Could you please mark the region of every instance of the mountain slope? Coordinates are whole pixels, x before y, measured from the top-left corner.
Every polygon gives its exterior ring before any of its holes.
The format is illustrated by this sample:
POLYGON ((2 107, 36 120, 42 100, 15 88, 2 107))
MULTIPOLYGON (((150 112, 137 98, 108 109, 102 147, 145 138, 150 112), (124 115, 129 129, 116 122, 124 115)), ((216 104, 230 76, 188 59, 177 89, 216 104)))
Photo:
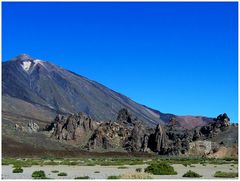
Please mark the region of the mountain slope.
MULTIPOLYGON (((19 101, 20 100, 25 103, 32 104, 35 108, 50 112, 52 115, 57 113, 66 114, 70 114, 78 112, 84 112, 98 120, 115 120, 116 117, 119 110, 126 107, 132 115, 150 126, 154 126, 158 124, 167 122, 174 116, 180 123, 182 123, 190 128, 204 124, 209 120, 203 117, 181 117, 170 114, 164 114, 158 111, 149 108, 133 101, 127 97, 112 90, 96 82, 59 67, 46 61, 31 58, 31 57, 25 54, 22 54, 13 59, 2 64, 2 74, 3 106, 3 111, 10 110, 14 113, 19 112, 26 113, 26 107, 21 105, 19 101), (194 118, 194 124, 188 124, 194 118), (19 106, 14 109, 11 106, 19 106), (11 103, 9 103, 10 98, 11 96, 11 103), (14 103, 15 100, 17 104, 14 103)), ((37 119, 37 116, 31 116, 37 119)))
POLYGON ((156 124, 161 122, 157 114, 152 114, 143 106, 116 92, 115 92, 96 82, 70 72, 48 62, 34 59, 27 55, 21 55, 3 64, 3 96, 7 95, 14 98, 20 99, 29 103, 43 107, 57 112, 64 113, 84 112, 99 120, 105 120, 114 119, 119 110, 124 107, 128 108, 133 115, 149 124, 156 124))

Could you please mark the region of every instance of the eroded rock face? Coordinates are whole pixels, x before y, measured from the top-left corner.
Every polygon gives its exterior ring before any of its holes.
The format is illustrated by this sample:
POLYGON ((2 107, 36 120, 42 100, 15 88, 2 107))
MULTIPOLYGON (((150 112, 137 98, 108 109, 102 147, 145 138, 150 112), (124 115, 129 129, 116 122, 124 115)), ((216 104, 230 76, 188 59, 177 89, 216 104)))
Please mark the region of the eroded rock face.
POLYGON ((164 126, 163 126, 159 124, 156 128, 154 135, 152 137, 153 141, 152 139, 152 145, 151 145, 153 150, 157 152, 163 152, 164 149, 165 151, 167 144, 166 146, 167 137, 166 139, 166 134, 164 126))
POLYGON ((37 133, 40 129, 39 125, 31 120, 31 122, 30 120, 26 126, 24 126, 19 124, 15 124, 15 130, 29 133, 37 133))
POLYGON ((208 123, 207 125, 201 127, 197 127, 194 131, 194 140, 203 139, 213 138, 213 137, 218 135, 221 132, 227 129, 230 125, 230 120, 227 115, 226 113, 220 115, 216 118, 212 120, 214 121, 208 123))
POLYGON ((204 141, 195 141, 190 143, 189 146, 189 155, 198 156, 207 156, 209 154, 213 153, 213 148, 212 144, 215 144, 210 141, 206 141, 206 140, 204 141))
POLYGON ((189 142, 192 140, 191 135, 188 130, 176 126, 168 125, 169 126, 157 125, 156 129, 154 134, 150 135, 149 146, 154 152, 157 152, 162 155, 174 155, 185 154, 187 151, 189 146, 189 142))
POLYGON ((117 151, 140 152, 155 152, 162 155, 178 155, 195 153, 201 155, 211 154, 219 148, 219 144, 208 140, 211 138, 216 136, 230 126, 230 121, 226 114, 219 115, 216 119, 206 125, 191 130, 183 128, 171 120, 169 125, 157 125, 155 129, 149 128, 136 118, 133 118, 127 109, 121 109, 115 122, 111 121, 98 123, 85 114, 81 113, 75 114, 68 117, 64 117, 59 115, 55 118, 54 122, 46 128, 51 134, 52 136, 59 140, 71 141, 75 141, 75 143, 84 143, 84 147, 91 151, 117 151))
POLYGON ((204 126, 200 127, 190 130, 185 129, 181 127, 176 124, 172 124, 172 122, 168 125, 162 126, 164 125, 158 125, 155 130, 154 134, 150 135, 149 143, 149 147, 150 147, 152 151, 157 152, 162 155, 173 155, 188 154, 191 147, 191 153, 194 148, 199 148, 199 150, 201 145, 205 145, 201 147, 204 151, 200 151, 197 154, 210 154, 212 151, 217 149, 218 147, 217 143, 211 142, 212 141, 207 142, 206 140, 208 140, 216 136, 223 131, 227 129, 230 125, 230 120, 226 114, 222 114, 215 119, 211 122, 204 126), (199 144, 203 142, 205 144, 199 144))
POLYGON ((148 152, 151 150, 148 148, 149 136, 149 131, 144 125, 139 122, 137 123, 136 123, 131 131, 131 135, 127 138, 127 141, 126 141, 124 146, 127 151, 138 152, 148 152))
POLYGON ((137 122, 137 118, 133 119, 132 115, 129 113, 127 109, 124 108, 122 109, 118 112, 118 115, 116 121, 117 122, 120 124, 122 124, 129 127, 135 126, 133 125, 137 122))
POLYGON ((90 150, 100 150, 104 149, 106 150, 119 149, 123 148, 124 143, 126 139, 130 134, 130 130, 119 124, 115 122, 110 122, 105 122, 101 123, 98 127, 94 132, 88 142, 87 148, 90 150))
POLYGON ((139 121, 135 118, 133 119, 131 115, 128 111, 127 109, 121 109, 118 114, 116 121, 117 122, 108 121, 110 122, 105 122, 101 123, 97 129, 95 130, 88 143, 87 148, 90 150, 97 150, 101 149, 112 150, 123 150, 137 152, 142 151, 146 151, 148 150, 147 145, 148 147, 148 135, 146 129, 146 127, 139 121))
POLYGON ((86 137, 86 135, 93 131, 97 128, 97 122, 93 121, 93 119, 87 115, 83 113, 77 113, 79 114, 74 114, 66 118, 66 117, 59 115, 55 118, 54 122, 47 126, 47 130, 51 132, 53 137, 57 138, 59 140, 73 140, 78 141, 76 140, 81 140, 86 137))
POLYGON ((30 133, 34 133, 39 131, 39 129, 40 129, 38 124, 32 121, 30 121, 27 126, 29 134, 30 133))

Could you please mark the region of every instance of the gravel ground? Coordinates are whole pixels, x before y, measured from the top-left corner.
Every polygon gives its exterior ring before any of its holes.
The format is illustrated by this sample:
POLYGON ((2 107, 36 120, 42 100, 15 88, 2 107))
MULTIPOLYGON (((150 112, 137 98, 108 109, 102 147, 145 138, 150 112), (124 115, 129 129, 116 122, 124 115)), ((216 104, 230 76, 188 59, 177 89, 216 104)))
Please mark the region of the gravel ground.
MULTIPOLYGON (((31 179, 31 175, 33 171, 41 170, 45 171, 48 178, 67 179, 73 179, 80 176, 88 176, 92 179, 105 179, 111 175, 119 175, 127 173, 131 173, 135 172, 136 168, 141 168, 143 169, 147 167, 147 165, 136 165, 126 166, 126 169, 119 169, 118 166, 67 166, 63 165, 55 166, 39 166, 25 167, 23 173, 12 173, 12 166, 7 166, 3 165, 2 168, 2 179, 31 179), (69 175, 61 177, 56 175, 59 173, 52 173, 53 170, 57 170, 60 172, 64 172, 69 175), (101 173, 93 173, 97 171, 101 173)), ((175 179, 184 178, 181 176, 189 170, 195 171, 204 177, 201 178, 211 179, 216 171, 237 172, 237 165, 231 166, 231 164, 215 165, 211 165, 209 164, 205 166, 198 164, 192 165, 195 167, 186 167, 180 164, 174 164, 173 167, 178 173, 178 175, 163 176, 159 175, 154 175, 153 178, 158 179, 175 179), (232 170, 229 169, 232 168, 232 170)))

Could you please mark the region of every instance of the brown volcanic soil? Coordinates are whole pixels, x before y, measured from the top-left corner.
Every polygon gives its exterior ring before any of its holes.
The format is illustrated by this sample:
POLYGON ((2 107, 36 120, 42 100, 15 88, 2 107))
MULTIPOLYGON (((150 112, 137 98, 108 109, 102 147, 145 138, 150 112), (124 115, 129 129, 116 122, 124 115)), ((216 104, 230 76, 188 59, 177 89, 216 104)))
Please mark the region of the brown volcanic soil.
POLYGON ((5 157, 38 157, 47 156, 66 157, 64 158, 73 157, 91 157, 91 158, 95 157, 99 158, 100 157, 117 157, 115 156, 122 157, 140 157, 149 158, 157 156, 154 154, 141 153, 113 152, 106 152, 102 153, 98 152, 89 152, 80 150, 75 148, 67 150, 50 150, 43 148, 38 148, 31 146, 33 145, 22 143, 16 142, 16 141, 12 139, 7 137, 3 137, 2 146, 2 156, 5 157))
POLYGON ((176 118, 179 124, 183 127, 187 129, 192 129, 198 126, 202 126, 206 124, 207 123, 206 120, 210 121, 210 119, 205 117, 199 116, 176 116, 176 118))

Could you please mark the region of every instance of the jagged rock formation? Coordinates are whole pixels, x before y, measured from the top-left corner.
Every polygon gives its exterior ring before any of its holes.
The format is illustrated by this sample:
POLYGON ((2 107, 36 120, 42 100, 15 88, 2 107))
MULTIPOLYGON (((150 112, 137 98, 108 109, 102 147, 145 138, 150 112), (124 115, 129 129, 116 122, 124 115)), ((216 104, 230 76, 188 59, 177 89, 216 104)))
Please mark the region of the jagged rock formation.
POLYGON ((171 125, 165 126, 161 125, 157 125, 156 129, 154 134, 150 135, 150 140, 149 145, 152 150, 162 155, 175 155, 184 154, 187 152, 189 145, 190 140, 191 142, 191 131, 184 129, 183 128, 171 125))
POLYGON ((123 148, 123 145, 125 140, 130 134, 130 130, 122 125, 119 124, 115 122, 113 122, 109 121, 111 122, 105 122, 101 123, 97 129, 95 130, 93 134, 89 140, 87 147, 90 150, 103 150, 101 149, 110 150, 114 150, 118 149, 118 150, 123 148))
POLYGON ((137 118, 133 119, 132 116, 127 109, 124 108, 120 110, 117 117, 116 122, 119 122, 117 123, 122 124, 129 127, 130 126, 134 126, 134 122, 135 123, 137 122, 137 118))
POLYGON ((51 132, 51 136, 54 137, 59 140, 72 140, 76 141, 83 140, 83 138, 86 138, 88 134, 95 130, 97 127, 98 122, 93 121, 93 119, 87 115, 83 113, 77 113, 79 114, 74 114, 66 118, 66 117, 59 115, 57 115, 57 116, 53 122, 49 125, 47 125, 46 130, 49 130, 47 131, 51 132))
POLYGON ((30 120, 26 126, 17 124, 15 124, 15 130, 21 131, 22 132, 35 133, 39 131, 40 129, 39 125, 31 120, 31 122, 30 120))
POLYGON ((217 118, 210 122, 205 126, 198 127, 192 130, 186 129, 178 125, 175 121, 170 121, 169 125, 162 125, 160 124, 156 126, 155 130, 145 125, 135 117, 133 120, 132 116, 127 109, 121 109, 115 122, 111 121, 103 122, 98 123, 87 115, 82 113, 75 114, 68 117, 64 117, 59 115, 55 118, 54 122, 47 126, 47 130, 51 133, 51 136, 61 141, 66 140, 64 141, 79 143, 85 143, 84 148, 91 151, 117 151, 140 152, 155 152, 162 155, 182 155, 180 154, 207 155, 217 152, 221 144, 210 140, 211 138, 215 137, 220 133, 226 130, 230 125, 229 119, 226 114, 219 115, 217 118))
POLYGON ((135 124, 135 125, 131 131, 131 135, 128 137, 126 142, 125 143, 124 147, 127 151, 138 152, 148 152, 149 150, 148 146, 149 138, 149 134, 150 130, 145 127, 144 125, 139 122, 135 124))
POLYGON ((227 129, 230 125, 230 120, 227 115, 226 113, 219 115, 217 118, 210 122, 206 125, 201 127, 197 127, 194 131, 194 140, 202 139, 206 139, 213 138, 213 137, 218 135, 221 132, 227 129))

